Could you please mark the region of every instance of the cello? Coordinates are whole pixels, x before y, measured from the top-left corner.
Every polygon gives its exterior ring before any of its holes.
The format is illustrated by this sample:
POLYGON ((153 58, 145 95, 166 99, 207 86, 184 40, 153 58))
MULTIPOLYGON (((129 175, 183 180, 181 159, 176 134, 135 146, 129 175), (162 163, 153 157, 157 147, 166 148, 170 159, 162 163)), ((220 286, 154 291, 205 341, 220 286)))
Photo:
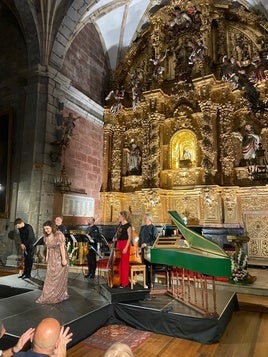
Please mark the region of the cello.
POLYGON ((108 261, 107 268, 108 266, 108 286, 111 288, 120 286, 120 282, 119 265, 121 258, 121 254, 120 250, 115 247, 116 243, 116 239, 117 231, 113 239, 113 244, 108 261))
POLYGON ((132 241, 133 245, 130 246, 130 252, 129 263, 133 265, 138 264, 142 264, 142 258, 140 254, 139 255, 139 250, 138 246, 139 236, 134 227, 132 227, 132 231, 133 235, 132 241))

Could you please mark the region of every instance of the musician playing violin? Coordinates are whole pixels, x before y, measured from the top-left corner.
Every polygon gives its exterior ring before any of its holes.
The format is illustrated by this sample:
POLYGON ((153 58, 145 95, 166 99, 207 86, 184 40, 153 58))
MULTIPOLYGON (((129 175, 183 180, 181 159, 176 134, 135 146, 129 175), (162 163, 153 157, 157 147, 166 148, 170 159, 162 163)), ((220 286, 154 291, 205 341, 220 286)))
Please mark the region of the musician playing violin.
POLYGON ((118 219, 119 221, 119 225, 114 239, 116 244, 116 248, 120 250, 121 254, 121 258, 119 264, 120 287, 127 287, 129 283, 129 262, 130 250, 130 246, 132 239, 132 227, 129 222, 128 211, 120 211, 118 219))

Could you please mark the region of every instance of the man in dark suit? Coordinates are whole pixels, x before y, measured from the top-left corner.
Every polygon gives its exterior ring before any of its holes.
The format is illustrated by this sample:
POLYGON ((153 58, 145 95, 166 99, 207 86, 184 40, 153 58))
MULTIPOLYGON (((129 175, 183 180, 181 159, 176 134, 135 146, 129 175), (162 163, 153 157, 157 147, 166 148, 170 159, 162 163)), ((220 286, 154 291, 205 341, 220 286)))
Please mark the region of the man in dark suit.
POLYGON ((89 226, 86 232, 89 238, 89 253, 87 254, 88 268, 88 274, 84 276, 86 277, 93 278, 95 277, 96 267, 96 259, 97 243, 97 239, 98 239, 100 235, 98 227, 95 224, 95 219, 91 216, 89 219, 89 226))
POLYGON ((31 225, 24 222, 21 218, 17 218, 14 223, 15 227, 18 229, 20 237, 21 244, 21 248, 23 252, 24 256, 24 267, 23 274, 18 277, 20 278, 31 278, 31 273, 33 262, 35 248, 34 244, 36 240, 35 235, 33 229, 31 225))
POLYGON ((154 265, 152 264, 144 258, 145 254, 145 249, 148 247, 154 246, 153 245, 159 234, 157 228, 153 225, 152 220, 152 215, 148 213, 147 212, 144 216, 144 225, 142 225, 140 230, 138 246, 141 248, 141 252, 143 264, 147 265, 146 266, 146 283, 148 288, 149 288, 153 287, 155 275, 155 272, 154 265))

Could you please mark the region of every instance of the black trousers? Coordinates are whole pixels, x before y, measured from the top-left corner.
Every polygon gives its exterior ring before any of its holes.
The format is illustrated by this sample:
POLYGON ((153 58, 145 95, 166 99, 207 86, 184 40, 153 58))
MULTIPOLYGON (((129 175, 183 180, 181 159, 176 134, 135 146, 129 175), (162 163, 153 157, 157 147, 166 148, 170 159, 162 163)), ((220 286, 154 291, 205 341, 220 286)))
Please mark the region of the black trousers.
MULTIPOLYGON (((88 274, 92 275, 94 278, 96 271, 96 254, 94 250, 90 248, 92 247, 90 245, 89 248, 89 253, 87 254, 88 268, 88 274)), ((97 250, 97 246, 93 245, 93 247, 96 251, 97 250)))
POLYGON ((33 264, 34 257, 35 247, 27 247, 27 249, 24 253, 24 269, 23 274, 24 274, 30 277, 33 264))
POLYGON ((146 269, 146 284, 150 289, 153 284, 154 284, 155 276, 155 271, 154 264, 152 264, 147 260, 144 257, 144 248, 141 249, 142 261, 144 265, 145 263, 146 269))

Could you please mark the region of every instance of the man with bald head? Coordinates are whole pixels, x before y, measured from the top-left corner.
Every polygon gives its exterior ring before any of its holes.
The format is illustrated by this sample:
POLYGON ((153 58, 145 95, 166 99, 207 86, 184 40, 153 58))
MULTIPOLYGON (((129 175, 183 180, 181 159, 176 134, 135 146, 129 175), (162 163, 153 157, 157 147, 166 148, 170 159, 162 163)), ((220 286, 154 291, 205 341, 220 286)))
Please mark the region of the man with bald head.
POLYGON ((39 323, 34 332, 30 338, 33 347, 29 350, 24 352, 22 351, 14 354, 14 356, 19 357, 63 357, 67 356, 67 350, 66 346, 72 339, 73 334, 69 331, 69 327, 61 327, 59 322, 53 318, 45 318, 39 323))

